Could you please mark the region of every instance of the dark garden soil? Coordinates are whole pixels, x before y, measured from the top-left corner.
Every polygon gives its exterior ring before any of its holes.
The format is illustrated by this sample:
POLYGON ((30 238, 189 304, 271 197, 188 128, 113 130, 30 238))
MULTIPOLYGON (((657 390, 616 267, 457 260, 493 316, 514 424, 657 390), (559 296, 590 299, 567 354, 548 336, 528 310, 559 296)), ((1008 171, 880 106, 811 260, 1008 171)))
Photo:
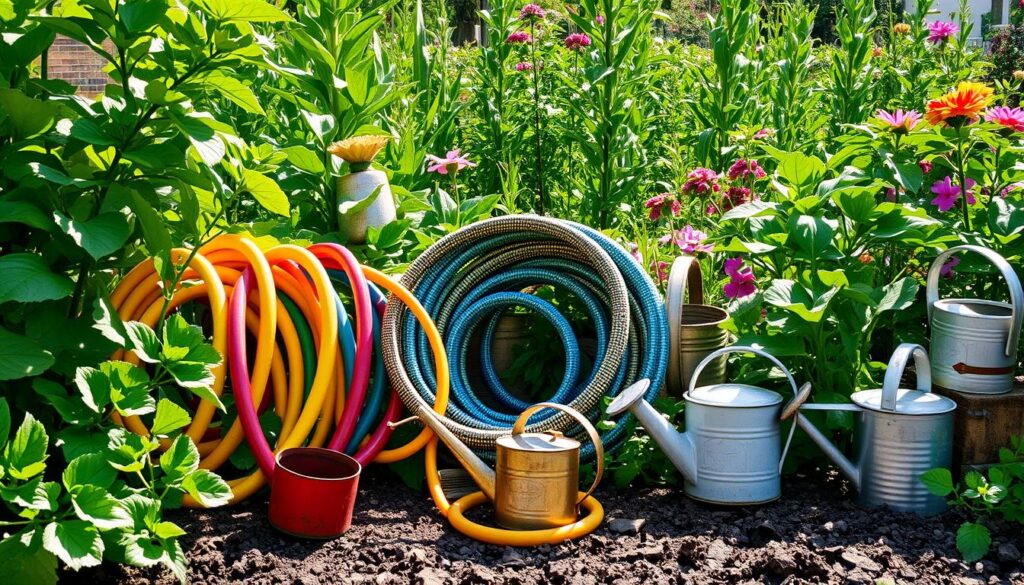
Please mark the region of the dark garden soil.
MULTIPOLYGON (((846 485, 835 479, 821 482, 797 476, 786 481, 783 500, 762 507, 727 509, 709 507, 692 501, 675 489, 601 490, 599 494, 608 519, 596 533, 575 542, 529 549, 517 549, 479 544, 454 532, 438 514, 428 496, 396 485, 393 478, 372 470, 363 480, 352 529, 344 537, 328 542, 303 541, 278 534, 267 522, 265 495, 233 508, 204 512, 177 512, 172 516, 190 532, 183 546, 191 560, 191 580, 196 583, 544 583, 895 583, 1024 583, 1024 534, 1007 526, 994 527, 994 547, 988 559, 967 566, 957 558, 954 534, 963 517, 954 510, 931 520, 885 511, 863 511, 849 502, 846 485)), ((89 574, 67 575, 77 583, 174 583, 170 573, 106 566, 89 574)))

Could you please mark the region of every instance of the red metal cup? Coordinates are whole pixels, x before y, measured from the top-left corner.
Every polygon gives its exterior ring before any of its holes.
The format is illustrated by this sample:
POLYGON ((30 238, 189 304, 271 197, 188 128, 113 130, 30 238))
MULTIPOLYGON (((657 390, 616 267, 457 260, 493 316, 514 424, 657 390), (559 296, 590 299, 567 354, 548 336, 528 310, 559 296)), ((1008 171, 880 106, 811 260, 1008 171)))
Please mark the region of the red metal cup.
POLYGON ((276 458, 276 465, 271 481, 269 520, 275 528, 290 535, 307 538, 325 539, 334 538, 344 533, 350 527, 361 467, 358 461, 340 452, 321 448, 302 447, 283 450, 276 458))

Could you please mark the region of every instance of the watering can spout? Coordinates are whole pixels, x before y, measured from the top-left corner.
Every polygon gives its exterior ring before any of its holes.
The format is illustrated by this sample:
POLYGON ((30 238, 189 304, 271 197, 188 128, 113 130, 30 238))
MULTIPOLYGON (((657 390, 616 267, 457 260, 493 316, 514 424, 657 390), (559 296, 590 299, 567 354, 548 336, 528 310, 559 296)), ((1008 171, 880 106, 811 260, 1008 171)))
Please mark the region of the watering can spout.
POLYGON ((489 500, 494 502, 495 496, 496 474, 486 463, 477 456, 445 426, 440 416, 423 404, 417 403, 413 410, 415 415, 428 426, 449 449, 489 500))
MULTIPOLYGON (((814 443, 835 463, 838 468, 853 484, 859 492, 861 485, 861 470, 845 455, 805 416, 798 411, 795 416, 796 424, 807 433, 814 443)), ((828 405, 832 406, 847 406, 845 405, 828 405)))
POLYGON ((608 416, 616 416, 628 410, 635 416, 688 482, 694 483, 697 477, 695 445, 688 433, 680 433, 669 420, 660 414, 644 397, 650 386, 650 380, 642 379, 623 390, 607 408, 608 416))

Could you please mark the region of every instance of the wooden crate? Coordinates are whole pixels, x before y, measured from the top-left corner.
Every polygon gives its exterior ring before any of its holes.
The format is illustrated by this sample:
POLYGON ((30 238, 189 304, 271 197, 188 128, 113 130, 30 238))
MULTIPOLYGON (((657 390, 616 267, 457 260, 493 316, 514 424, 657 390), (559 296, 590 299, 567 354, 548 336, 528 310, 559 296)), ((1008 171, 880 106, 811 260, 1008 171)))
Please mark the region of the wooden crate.
POLYGON ((962 466, 985 465, 998 462, 998 452, 1000 448, 1009 446, 1011 436, 1024 436, 1024 385, 1019 385, 1009 393, 998 395, 967 394, 934 387, 934 391, 950 398, 958 404, 954 419, 954 439, 953 462, 956 470, 962 466))

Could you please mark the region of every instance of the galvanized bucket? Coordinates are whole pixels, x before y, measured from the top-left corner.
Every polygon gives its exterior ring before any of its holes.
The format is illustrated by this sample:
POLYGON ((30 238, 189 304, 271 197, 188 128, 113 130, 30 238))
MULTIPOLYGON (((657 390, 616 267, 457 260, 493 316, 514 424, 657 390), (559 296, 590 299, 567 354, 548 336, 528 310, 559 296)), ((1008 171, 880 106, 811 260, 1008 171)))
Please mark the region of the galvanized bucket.
POLYGON ((936 385, 943 388, 966 393, 985 394, 1000 394, 1012 391, 1019 339, 1024 315, 1024 290, 1013 268, 1002 256, 987 248, 971 245, 955 246, 937 256, 929 271, 927 281, 927 303, 931 329, 931 342, 932 376, 936 385), (1009 288, 1011 303, 977 299, 939 299, 938 285, 942 267, 951 256, 960 251, 969 251, 984 256, 1000 271, 1009 288))
POLYGON ((882 389, 859 391, 850 396, 854 404, 803 404, 797 414, 797 423, 853 483, 857 490, 857 502, 864 507, 887 506, 897 511, 933 515, 946 509, 945 498, 933 495, 920 480, 922 473, 937 467, 950 468, 952 456, 953 416, 956 405, 951 399, 932 393, 928 354, 921 345, 905 343, 899 346, 890 360, 882 389), (854 459, 849 459, 801 413, 809 410, 850 411, 857 413, 854 441, 854 459), (910 356, 914 358, 917 377, 917 390, 898 388, 910 356))
MULTIPOLYGON (((703 286, 701 269, 697 259, 689 256, 680 256, 674 261, 669 276, 666 293, 666 310, 669 321, 670 347, 666 386, 669 395, 680 397, 690 385, 691 378, 698 364, 711 353, 726 346, 729 342, 729 333, 720 326, 728 319, 728 315, 723 309, 703 304, 703 286)), ((697 381, 700 386, 719 384, 725 381, 727 356, 723 354, 704 368, 697 381)))

